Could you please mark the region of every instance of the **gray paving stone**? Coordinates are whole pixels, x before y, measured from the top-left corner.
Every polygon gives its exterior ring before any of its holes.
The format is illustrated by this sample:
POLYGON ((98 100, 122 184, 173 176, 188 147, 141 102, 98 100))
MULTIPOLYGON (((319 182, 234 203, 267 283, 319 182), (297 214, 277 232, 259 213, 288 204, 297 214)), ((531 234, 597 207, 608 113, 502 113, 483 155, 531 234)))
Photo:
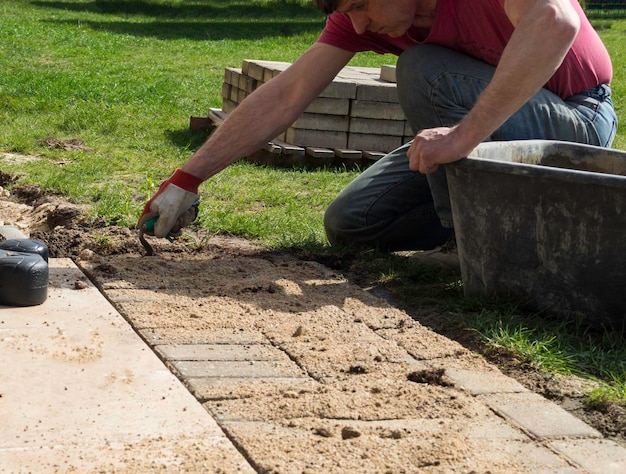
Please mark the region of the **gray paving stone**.
POLYGON ((529 392, 525 393, 508 393, 484 395, 480 396, 494 411, 507 418, 537 438, 576 437, 601 437, 600 433, 555 404, 534 393, 529 392))
MULTIPOLYGON (((529 438, 521 432, 513 428, 503 421, 497 418, 491 419, 479 419, 475 421, 469 420, 464 426, 456 428, 461 432, 467 435, 467 439, 484 440, 512 440, 529 442, 529 438)), ((350 425, 357 427, 365 427, 370 428, 380 427, 384 428, 418 432, 422 433, 426 432, 434 434, 442 432, 445 429, 451 429, 449 425, 453 423, 449 420, 435 419, 396 419, 394 420, 383 420, 365 421, 351 420, 350 425)))
POLYGON ((228 80, 228 84, 229 84, 236 87, 237 89, 239 86, 239 78, 241 77, 242 73, 242 72, 241 68, 236 68, 230 67, 225 69, 225 80, 228 80))
POLYGON ((390 340, 394 341, 416 359, 420 360, 443 359, 450 357, 457 357, 461 354, 469 354, 469 352, 458 343, 433 332, 422 326, 415 326, 409 331, 404 331, 396 327, 379 329, 377 333, 390 340))
POLYGON ((305 112, 311 113, 348 116, 350 112, 350 99, 332 98, 319 97, 310 103, 305 112))
POLYGON ((475 395, 481 394, 509 392, 528 392, 528 390, 515 380, 506 376, 497 370, 487 371, 470 370, 446 369, 445 376, 453 383, 457 386, 475 395))
POLYGON ((269 341, 263 334, 257 331, 248 329, 226 328, 212 328, 210 332, 200 331, 196 328, 162 328, 144 328, 139 331, 146 341, 152 345, 177 344, 267 344, 269 341))
POLYGON ((378 135, 354 133, 350 133, 348 136, 348 148, 363 150, 371 150, 376 151, 389 152, 397 148, 401 145, 401 137, 398 137, 386 135, 378 135))
POLYGON ((362 100, 377 101, 381 102, 398 103, 398 98, 396 84, 378 80, 379 81, 373 81, 368 84, 359 84, 356 91, 356 100, 362 100))
POLYGON ((348 99, 352 99, 356 98, 357 92, 357 84, 351 81, 347 80, 335 80, 324 89, 319 95, 319 97, 340 98, 348 99))
POLYGON ((493 459, 495 464, 501 459, 511 459, 517 462, 516 464, 525 466, 525 469, 518 471, 508 471, 511 472, 519 472, 537 474, 567 474, 582 473, 579 469, 569 464, 567 460, 562 458, 540 443, 525 440, 472 439, 470 443, 488 457, 493 459))
POLYGON ((265 377, 301 377, 305 376, 301 369, 296 366, 293 362, 288 360, 282 361, 172 361, 171 364, 180 373, 183 378, 194 377, 246 377, 250 378, 265 377))
POLYGON ((243 74, 239 77, 238 88, 247 93, 251 93, 256 89, 257 85, 257 81, 253 78, 247 75, 243 74))
POLYGON ((242 69, 244 73, 258 81, 264 81, 264 73, 266 68, 262 65, 255 61, 247 60, 243 60, 242 65, 242 69))
POLYGON ((242 345, 240 344, 178 344, 174 345, 158 345, 153 348, 169 361, 178 361, 182 360, 191 361, 278 361, 286 359, 284 353, 279 349, 267 344, 242 345))
POLYGON ((550 446, 579 465, 588 472, 600 474, 620 474, 626 472, 626 450, 612 441, 604 439, 570 439, 566 440, 558 440, 550 442, 550 446))
POLYGON ((346 132, 312 130, 296 129, 291 127, 286 130, 285 138, 288 143, 304 147, 309 146, 321 146, 322 143, 324 147, 331 148, 346 148, 348 135, 346 132))
POLYGON ((298 391, 304 389, 314 389, 319 383, 308 377, 282 377, 259 377, 253 378, 231 377, 192 377, 185 379, 185 383, 189 389, 198 399, 206 401, 233 398, 233 393, 237 393, 237 397, 242 397, 245 393, 244 388, 253 391, 256 386, 262 385, 266 386, 271 385, 282 387, 286 390, 291 389, 298 391))
POLYGON ((404 121, 405 119, 404 113, 401 107, 398 103, 394 103, 359 100, 354 100, 351 105, 350 114, 351 117, 356 117, 387 120, 399 120, 404 121))
POLYGON ((437 440, 442 432, 457 428, 446 424, 446 420, 397 420, 379 421, 294 419, 292 424, 285 426, 274 422, 237 419, 227 413, 223 417, 216 415, 222 427, 238 444, 245 445, 259 439, 264 439, 283 450, 285 456, 262 459, 263 452, 252 458, 256 464, 269 472, 273 466, 277 472, 310 472, 317 472, 376 473, 381 472, 442 473, 465 472, 495 473, 570 474, 581 472, 549 449, 536 442, 511 440, 468 440, 469 444, 481 451, 481 461, 470 458, 456 460, 452 463, 423 464, 418 460, 421 456, 426 461, 431 461, 427 439, 437 440), (359 433, 359 437, 339 444, 333 440, 341 439, 343 428, 350 428, 359 433), (364 438, 368 440, 368 446, 376 446, 377 450, 368 452, 365 444, 358 441, 364 438), (279 459, 289 463, 289 467, 276 468, 279 459), (323 428, 326 434, 322 437, 319 433, 319 428, 323 428), (393 433, 397 433, 397 438, 388 442, 393 433), (319 464, 324 459, 327 465, 319 464))
MULTIPOLYGON (((347 116, 320 114, 304 112, 291 126, 296 129, 315 130, 325 131, 323 130, 342 132, 347 132, 349 128, 349 117, 347 116)), ((321 142, 318 146, 322 146, 321 142)))
POLYGON ((380 79, 386 81, 396 83, 396 66, 394 65, 381 65, 380 72, 380 79))
POLYGON ((229 114, 230 113, 236 108, 238 104, 230 99, 224 98, 222 101, 222 109, 225 113, 229 114))
POLYGON ((349 123, 349 132, 352 133, 368 134, 387 135, 398 137, 402 137, 404 133, 404 120, 389 120, 352 117, 349 123))
POLYGON ((19 239, 26 238, 26 235, 19 229, 16 226, 0 225, 0 240, 19 239))

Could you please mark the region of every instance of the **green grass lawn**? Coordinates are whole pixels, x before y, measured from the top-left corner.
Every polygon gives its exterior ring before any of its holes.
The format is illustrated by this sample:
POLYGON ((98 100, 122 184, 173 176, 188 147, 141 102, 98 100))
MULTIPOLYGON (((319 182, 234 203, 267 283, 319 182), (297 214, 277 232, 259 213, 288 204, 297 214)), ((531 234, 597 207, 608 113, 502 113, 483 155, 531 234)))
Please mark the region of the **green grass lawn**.
MULTIPOLYGON (((307 0, 241 1, 211 0, 14 0, 0 3, 0 151, 43 156, 39 160, 20 164, 0 162, 2 171, 18 176, 20 184, 32 183, 91 206, 93 216, 115 224, 133 226, 145 201, 173 168, 185 162, 206 137, 205 133, 189 131, 189 116, 206 114, 209 107, 221 107, 221 85, 225 67, 240 67, 244 58, 293 61, 317 38, 325 19, 307 0), (44 143, 51 137, 59 140, 78 139, 86 146, 78 150, 52 149, 44 143)), ((592 335, 581 328, 528 315, 508 303, 463 300, 458 283, 408 265, 395 257, 376 257, 367 262, 375 280, 390 287, 409 304, 436 305, 457 315, 458 322, 474 328, 492 347, 505 347, 539 367, 565 373, 575 373, 602 380, 606 389, 598 396, 625 401, 626 351, 610 334, 592 335)), ((322 224, 323 211, 336 194, 358 174, 354 171, 328 170, 311 171, 264 168, 240 161, 203 185, 200 225, 216 232, 235 234, 275 247, 324 249, 325 242, 322 224)), ((620 118, 626 116, 626 20, 600 20, 596 24, 614 60, 614 102, 620 118)), ((354 65, 377 66, 394 62, 396 58, 362 53, 353 60, 354 65)), ((613 146, 626 150, 626 133, 622 127, 613 146)))
MULTIPOLYGON (((62 192, 74 200, 92 203, 94 213, 118 224, 133 225, 142 203, 175 166, 182 164, 207 135, 188 131, 189 115, 206 115, 209 107, 221 107, 221 86, 225 67, 240 67, 244 58, 292 61, 315 40, 323 26, 324 16, 306 2, 150 1, 18 1, 0 4, 3 26, 0 30, 0 117, 2 121, 1 150, 32 154, 44 153, 47 159, 20 168, 25 180, 62 192), (70 152, 51 150, 39 144, 46 137, 81 139, 91 150, 70 152)), ((323 242, 318 216, 335 193, 355 176, 349 173, 321 172, 314 174, 260 169, 241 163, 203 187, 203 194, 220 197, 205 202, 202 219, 216 231, 239 233, 272 243, 278 227, 284 230, 279 240, 297 241, 304 235, 299 222, 305 223, 307 236, 323 242), (316 196, 311 206, 286 205, 283 211, 259 213, 259 207, 272 209, 308 193, 316 196), (284 189, 262 190, 268 182, 280 182, 279 176, 287 174, 293 197, 284 197, 284 189), (250 184, 248 194, 241 194, 238 184, 242 178, 250 184), (306 190, 316 183, 316 193, 306 190)), ((381 65, 386 58, 371 53, 354 62, 360 65, 381 65)))

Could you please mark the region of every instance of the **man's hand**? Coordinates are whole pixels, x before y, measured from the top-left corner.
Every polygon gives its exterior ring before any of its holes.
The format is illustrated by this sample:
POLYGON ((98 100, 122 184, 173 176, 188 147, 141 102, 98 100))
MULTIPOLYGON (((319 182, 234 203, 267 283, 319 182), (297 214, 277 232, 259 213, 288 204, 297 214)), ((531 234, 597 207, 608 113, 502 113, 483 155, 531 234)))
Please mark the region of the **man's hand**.
POLYGON ((421 173, 426 174, 434 173, 438 169, 439 165, 456 161, 467 156, 473 150, 473 146, 463 146, 458 131, 458 126, 453 127, 439 127, 420 131, 416 136, 407 153, 410 168, 421 173))
POLYGON ((145 204, 143 212, 137 224, 137 228, 160 238, 179 232, 181 228, 191 223, 197 215, 198 187, 202 181, 200 178, 185 172, 180 169, 176 169, 172 176, 161 184, 156 194, 145 204))

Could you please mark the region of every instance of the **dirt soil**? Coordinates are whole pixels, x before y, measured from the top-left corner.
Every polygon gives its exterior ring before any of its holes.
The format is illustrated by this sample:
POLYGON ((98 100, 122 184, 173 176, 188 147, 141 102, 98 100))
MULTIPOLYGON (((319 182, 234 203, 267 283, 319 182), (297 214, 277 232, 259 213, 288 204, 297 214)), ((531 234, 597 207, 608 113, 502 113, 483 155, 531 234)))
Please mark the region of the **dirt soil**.
MULTIPOLYGON (((369 287, 369 278, 349 262, 338 262, 333 269, 295 256, 270 252, 240 239, 190 233, 177 242, 151 240, 157 255, 147 258, 134 230, 87 221, 85 209, 31 187, 14 187, 10 194, 0 191, 0 224, 15 225, 26 234, 47 244, 52 257, 71 257, 103 291, 151 345, 200 342, 203 332, 248 334, 250 340, 256 330, 287 349, 294 361, 308 372, 291 374, 294 380, 305 375, 312 383, 310 390, 280 390, 280 410, 276 410, 271 383, 245 388, 247 396, 238 396, 236 384, 225 389, 198 383, 191 390, 240 445, 255 443, 280 450, 305 449, 307 441, 295 448, 284 447, 290 443, 275 426, 313 432, 318 460, 308 459, 305 451, 290 454, 303 460, 302 471, 339 453, 347 471, 374 450, 384 457, 386 439, 398 441, 386 460, 391 472, 404 472, 393 460, 394 456, 407 456, 422 469, 449 466, 465 466, 465 471, 499 472, 498 466, 477 458, 452 430, 434 429, 436 444, 422 442, 417 451, 402 426, 381 423, 375 436, 363 436, 361 449, 338 450, 336 440, 358 438, 370 428, 358 429, 336 420, 401 420, 401 411, 419 412, 423 418, 463 425, 477 415, 470 396, 449 395, 441 371, 412 370, 414 384, 403 385, 388 378, 401 368, 406 371, 393 347, 361 345, 360 352, 343 353, 349 340, 366 340, 369 336, 360 329, 368 323, 368 305, 380 305, 380 291, 370 301, 346 296, 344 283, 369 287), (253 420, 273 420, 276 424, 259 440, 259 430, 250 430, 250 412, 253 420), (341 298, 344 311, 352 311, 353 319, 346 323, 337 312, 337 300, 341 298), (322 413, 315 423, 305 416, 306 408, 322 413), (359 394, 359 411, 355 416, 354 394, 359 394)), ((582 390, 589 384, 576 378, 548 377, 505 354, 486 352, 471 334, 456 332, 442 335, 452 341, 445 346, 461 369, 477 367, 489 371, 489 362, 531 390, 559 404, 606 436, 626 447, 626 417, 622 408, 611 405, 589 408, 582 404, 582 390)), ((437 321, 448 316, 430 308, 403 308, 402 313, 389 304, 387 327, 374 328, 381 333, 393 333, 400 345, 417 345, 429 358, 428 347, 442 347, 439 334, 421 328, 437 327, 437 321), (399 313, 420 319, 413 323, 401 318, 399 313)), ((278 459, 252 459, 267 472, 285 472, 278 459)), ((5 186, 11 178, 5 175, 0 181, 5 186)))

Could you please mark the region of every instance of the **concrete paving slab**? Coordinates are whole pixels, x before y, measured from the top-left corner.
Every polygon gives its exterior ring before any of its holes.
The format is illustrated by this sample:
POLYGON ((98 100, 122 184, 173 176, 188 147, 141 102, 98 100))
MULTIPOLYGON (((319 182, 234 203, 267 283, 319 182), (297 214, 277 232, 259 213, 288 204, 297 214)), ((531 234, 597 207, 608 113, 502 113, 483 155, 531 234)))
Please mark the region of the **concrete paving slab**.
POLYGON ((198 400, 207 401, 221 400, 238 396, 247 390, 254 395, 256 387, 269 385, 277 387, 276 390, 280 390, 284 393, 286 392, 297 393, 303 390, 316 390, 318 383, 307 377, 257 377, 253 378, 231 377, 193 377, 184 379, 185 384, 198 400))
POLYGON ((262 378, 273 377, 303 377, 306 375, 291 361, 284 361, 173 361, 172 365, 180 372, 182 377, 240 377, 253 378, 258 377, 262 378))
POLYGON ((150 345, 183 344, 268 344, 268 340, 261 332, 248 329, 230 328, 212 328, 209 336, 203 331, 198 331, 197 328, 146 328, 142 329, 141 334, 150 345))
POLYGON ((155 350, 168 360, 185 361, 280 361, 285 359, 285 353, 269 344, 167 344, 154 346, 155 350))
POLYGON ((515 393, 520 392, 528 392, 528 390, 515 380, 502 374, 499 370, 495 369, 489 371, 446 369, 445 374, 450 381, 461 388, 475 395, 491 393, 511 392, 515 393))
POLYGON ((545 438, 568 437, 579 437, 600 438, 602 434, 560 407, 537 394, 529 392, 523 393, 503 393, 481 396, 484 401, 495 411, 505 417, 509 418, 533 436, 539 439, 545 438))
POLYGON ((69 259, 50 259, 49 297, 43 305, 29 307, 0 307, 0 416, 2 427, 0 431, 0 472, 101 472, 125 469, 134 472, 145 472, 155 469, 200 472, 255 472, 207 412, 146 345, 119 314, 69 259))
POLYGON ((569 439, 553 441, 551 445, 554 449, 573 460, 588 472, 600 474, 615 473, 622 473, 626 472, 626 451, 620 448, 617 444, 612 441, 604 439, 569 439))

